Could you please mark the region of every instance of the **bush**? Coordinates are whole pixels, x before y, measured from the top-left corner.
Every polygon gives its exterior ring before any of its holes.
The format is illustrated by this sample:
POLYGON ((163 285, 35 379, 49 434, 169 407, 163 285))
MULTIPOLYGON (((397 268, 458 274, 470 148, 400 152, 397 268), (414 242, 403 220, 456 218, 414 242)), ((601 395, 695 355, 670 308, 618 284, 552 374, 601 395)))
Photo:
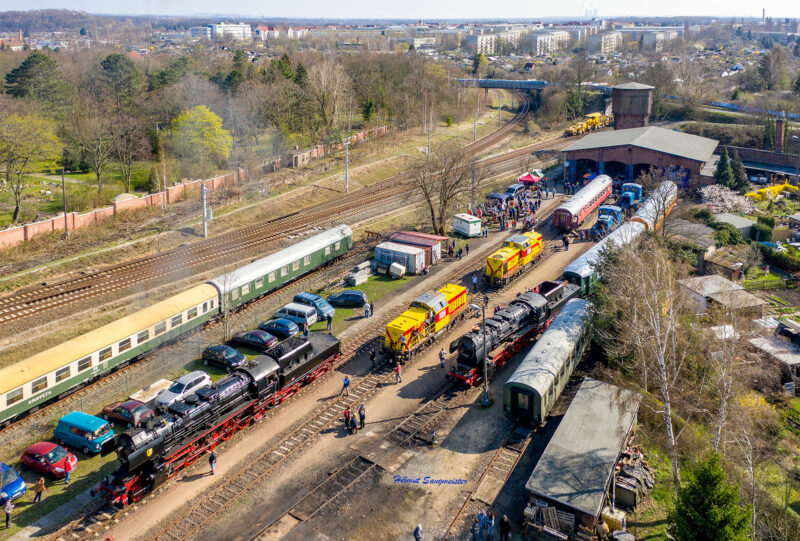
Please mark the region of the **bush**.
POLYGON ((447 127, 452 127, 453 123, 454 123, 452 115, 448 114, 445 118, 445 122, 447 127))
POLYGON ((775 219, 774 217, 770 216, 759 216, 757 219, 757 223, 765 225, 772 229, 774 229, 776 224, 775 219))
POLYGON ((769 226, 759 221, 759 222, 753 225, 751 229, 751 239, 761 242, 771 242, 773 237, 773 229, 769 226))
POLYGON ((795 272, 800 271, 800 256, 798 256, 796 252, 780 252, 768 246, 759 243, 759 247, 764 255, 766 261, 770 264, 778 267, 789 272, 795 272))
POLYGON ((709 208, 703 208, 702 209, 698 209, 694 211, 694 218, 704 223, 708 224, 713 221, 713 215, 709 208))
POLYGON ((716 222, 710 225, 717 230, 712 235, 713 238, 717 247, 720 247, 728 245, 734 245, 743 243, 740 231, 730 224, 724 223, 716 223, 716 222))

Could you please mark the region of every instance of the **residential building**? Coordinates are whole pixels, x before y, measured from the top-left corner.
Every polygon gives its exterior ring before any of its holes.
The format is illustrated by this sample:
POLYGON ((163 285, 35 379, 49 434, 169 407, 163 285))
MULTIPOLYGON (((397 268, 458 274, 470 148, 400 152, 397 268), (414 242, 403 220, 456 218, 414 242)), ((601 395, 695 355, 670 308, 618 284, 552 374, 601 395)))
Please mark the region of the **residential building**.
POLYGON ((497 35, 495 34, 479 34, 466 37, 466 51, 473 55, 484 54, 494 54, 496 45, 497 35))
POLYGON ((258 25, 255 29, 254 33, 256 41, 266 41, 278 38, 280 34, 279 29, 273 26, 258 25))
POLYGON ((309 34, 309 28, 300 28, 288 27, 286 30, 286 34, 289 39, 301 39, 309 34))
POLYGON ((608 33, 591 35, 588 39, 588 47, 590 52, 593 53, 610 54, 619 50, 622 45, 622 33, 617 31, 613 31, 608 33))
POLYGON ((519 44, 521 33, 521 31, 517 30, 510 30, 506 31, 498 32, 497 37, 510 44, 516 48, 519 44))
POLYGON ((407 44, 417 50, 427 48, 432 48, 436 46, 437 42, 436 37, 402 37, 398 38, 392 38, 391 41, 394 44, 400 43, 407 44))
POLYGON ((546 56, 552 54, 555 49, 555 43, 552 33, 543 32, 541 33, 534 33, 527 36, 526 39, 531 52, 535 56, 546 56))
POLYGON ((381 38, 383 32, 383 28, 370 26, 368 27, 363 27, 341 28, 336 31, 336 36, 338 40, 352 40, 360 42, 371 39, 377 39, 381 38))
POLYGON ((209 25, 211 32, 211 37, 214 39, 232 38, 238 40, 252 40, 252 31, 250 25, 242 23, 234 24, 221 22, 209 25))
POLYGON ((554 46, 556 50, 560 49, 568 45, 571 39, 571 35, 568 31, 560 30, 555 30, 557 31, 552 31, 554 46))
POLYGON ((663 48, 664 44, 676 39, 679 35, 676 31, 667 30, 669 31, 649 31, 641 34, 642 48, 646 50, 651 50, 659 53, 663 48))

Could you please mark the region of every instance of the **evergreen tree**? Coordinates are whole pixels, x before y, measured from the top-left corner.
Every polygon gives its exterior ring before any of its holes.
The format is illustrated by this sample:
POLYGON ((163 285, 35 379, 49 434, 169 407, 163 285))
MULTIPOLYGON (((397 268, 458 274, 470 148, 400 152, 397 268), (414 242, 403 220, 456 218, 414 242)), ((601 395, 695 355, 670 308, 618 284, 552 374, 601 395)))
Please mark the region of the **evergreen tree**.
POLYGON ((482 53, 474 57, 473 64, 473 73, 478 74, 489 66, 489 62, 486 56, 482 53))
POLYGON ((300 86, 304 87, 308 86, 308 75, 307 71, 305 67, 302 63, 298 63, 294 76, 294 82, 300 86))
POLYGON ((748 177, 742 162, 741 158, 736 150, 734 150, 731 159, 731 166, 735 184, 735 188, 743 194, 749 191, 749 182, 748 177))
POLYGON ((246 71, 247 58, 245 52, 241 50, 237 50, 234 54, 233 61, 234 65, 234 69, 238 70, 242 72, 246 71))
MULTIPOLYGON (((794 83, 793 88, 794 92, 799 95, 800 95, 800 74, 798 74, 798 76, 794 83)), ((799 45, 794 49, 799 50, 800 50, 800 45, 799 45)))
POLYGON ((675 499, 673 508, 668 514, 669 531, 673 538, 683 541, 743 541, 747 539, 749 530, 749 509, 741 507, 739 488, 730 484, 720 462, 719 455, 709 452, 685 477, 685 482, 675 499))
POLYGON ((766 119, 763 137, 763 150, 774 150, 776 139, 776 129, 775 125, 774 120, 770 114, 766 119))
POLYGON ((726 146, 723 148, 720 159, 714 176, 717 183, 722 185, 730 189, 735 189, 736 182, 734 176, 726 146))
POLYGON ((112 53, 105 58, 101 63, 104 78, 115 98, 118 114, 121 107, 130 105, 135 96, 144 88, 144 80, 142 74, 131 59, 124 55, 119 53, 112 53))
POLYGON ((66 98, 70 88, 61 78, 57 61, 40 51, 34 51, 20 65, 6 74, 5 79, 7 93, 15 97, 29 97, 39 101, 55 104, 61 103, 66 98))
POLYGON ((287 54, 285 53, 277 62, 278 69, 285 79, 290 80, 294 80, 295 74, 292 68, 291 61, 287 54))
POLYGON ((374 100, 370 97, 361 100, 361 111, 364 121, 369 122, 374 115, 377 109, 374 100))

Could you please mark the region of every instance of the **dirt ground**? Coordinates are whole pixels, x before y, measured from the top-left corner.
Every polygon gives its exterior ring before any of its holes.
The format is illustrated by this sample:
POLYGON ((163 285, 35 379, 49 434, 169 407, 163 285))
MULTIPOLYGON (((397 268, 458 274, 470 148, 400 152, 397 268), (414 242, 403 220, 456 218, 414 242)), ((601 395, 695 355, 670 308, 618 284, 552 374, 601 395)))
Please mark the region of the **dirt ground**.
MULTIPOLYGON (((503 440, 511 424, 502 415, 502 384, 513 368, 513 364, 501 372, 492 384, 493 405, 487 410, 468 404, 447 413, 438 432, 440 445, 434 448, 413 448, 414 455, 394 473, 376 470, 358 487, 338 498, 336 502, 295 532, 300 535, 309 528, 330 539, 376 539, 407 537, 418 522, 425 526, 427 539, 447 528, 465 496, 464 487, 472 487, 482 472, 481 463, 503 440), (393 475, 466 480, 468 484, 421 488, 393 482, 393 475)), ((357 435, 346 435, 339 424, 322 431, 310 449, 282 464, 263 485, 256 488, 215 521, 215 527, 201 535, 205 539, 246 539, 285 513, 288 502, 296 500, 309 487, 317 484, 356 453, 349 444, 372 433, 385 432, 442 386, 447 371, 439 367, 436 347, 417 358, 404 372, 402 385, 385 385, 366 405, 368 427, 357 435)), ((216 475, 212 477, 202 463, 140 505, 136 512, 112 527, 107 533, 119 541, 148 538, 160 531, 168 519, 186 503, 202 497, 214 483, 247 464, 249 457, 301 422, 320 402, 337 399, 341 384, 341 374, 320 380, 252 432, 243 434, 220 452, 216 475)), ((506 304, 522 289, 559 276, 568 262, 590 247, 591 243, 572 243, 568 253, 559 247, 555 253, 531 272, 494 296, 490 311, 496 303, 506 304)), ((370 364, 365 355, 346 366, 342 372, 354 379, 369 372, 370 364)), ((450 335, 456 337, 468 331, 476 322, 470 319, 450 335)), ((410 300, 399 294, 393 301, 401 306, 410 300)), ((555 236, 545 229, 545 237, 555 236)))

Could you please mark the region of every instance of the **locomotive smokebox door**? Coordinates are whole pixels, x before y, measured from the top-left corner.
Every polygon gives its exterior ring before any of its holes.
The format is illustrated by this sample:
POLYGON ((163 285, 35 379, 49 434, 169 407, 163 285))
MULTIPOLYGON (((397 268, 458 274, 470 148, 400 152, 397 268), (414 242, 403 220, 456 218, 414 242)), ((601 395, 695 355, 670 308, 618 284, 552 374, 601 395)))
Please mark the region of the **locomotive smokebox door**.
POLYGON ((453 341, 452 341, 449 346, 449 352, 452 353, 456 352, 458 348, 459 340, 461 339, 457 339, 453 341))

